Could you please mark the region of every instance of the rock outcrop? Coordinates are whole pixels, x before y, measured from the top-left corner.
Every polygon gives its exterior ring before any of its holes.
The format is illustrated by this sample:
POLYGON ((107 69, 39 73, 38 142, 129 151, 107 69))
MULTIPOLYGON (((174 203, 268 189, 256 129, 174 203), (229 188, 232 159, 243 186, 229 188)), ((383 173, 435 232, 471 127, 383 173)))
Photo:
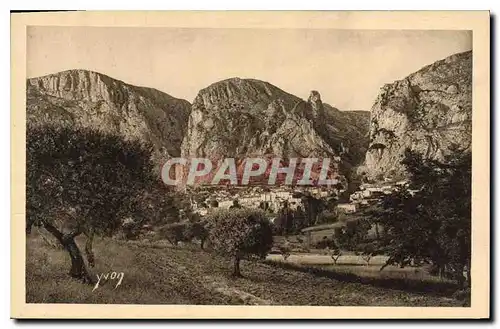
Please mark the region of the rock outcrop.
POLYGON ((186 130, 191 104, 187 101, 175 98, 167 94, 151 88, 139 87, 128 84, 99 73, 83 70, 71 70, 27 80, 27 125, 66 125, 86 127, 108 133, 116 134, 128 139, 135 139, 152 144, 159 153, 164 156, 179 156, 181 143, 186 130))
POLYGON ((404 169, 400 163, 406 148, 417 151, 427 158, 438 159, 443 159, 452 144, 456 144, 463 149, 471 148, 472 116, 472 52, 468 51, 451 56, 427 66, 403 79, 383 86, 371 110, 370 127, 370 142, 369 149, 366 154, 365 167, 366 173, 372 178, 380 178, 389 176, 398 177, 404 176, 404 169))
POLYGON ((232 78, 215 83, 200 91, 192 104, 184 100, 175 98, 155 89, 134 86, 99 73, 82 70, 72 70, 27 80, 27 125, 65 125, 86 127, 107 133, 119 135, 126 139, 136 139, 152 144, 155 148, 158 162, 173 156, 222 158, 268 155, 285 158, 298 157, 328 157, 338 159, 343 169, 358 165, 363 161, 368 144, 368 131, 369 113, 365 111, 342 111, 322 102, 320 92, 312 91, 307 102, 268 83, 259 80, 232 78))
POLYGON ((362 161, 368 142, 368 112, 342 112, 322 102, 320 94, 313 90, 307 102, 270 84, 259 80, 232 78, 215 83, 200 91, 194 101, 189 120, 187 132, 182 145, 183 156, 220 158, 225 157, 240 157, 248 155, 272 155, 285 158, 296 157, 323 157, 344 156, 352 166, 362 161), (349 155, 345 150, 353 150, 349 155))

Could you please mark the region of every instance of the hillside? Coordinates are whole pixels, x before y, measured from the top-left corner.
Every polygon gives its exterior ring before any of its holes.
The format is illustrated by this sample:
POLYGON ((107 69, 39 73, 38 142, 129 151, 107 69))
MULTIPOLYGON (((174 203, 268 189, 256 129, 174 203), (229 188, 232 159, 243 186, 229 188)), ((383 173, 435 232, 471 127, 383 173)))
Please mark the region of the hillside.
POLYGON ((472 51, 453 55, 429 65, 401 80, 383 86, 371 110, 370 127, 370 144, 365 161, 367 174, 373 178, 381 175, 388 176, 400 176, 405 174, 400 162, 406 148, 418 151, 426 158, 442 160, 451 144, 457 144, 463 149, 471 149, 472 113, 472 51))
POLYGON ((151 88, 134 86, 99 73, 85 70, 71 70, 27 80, 27 102, 26 107, 28 125, 60 125, 79 126, 117 135, 127 139, 136 139, 153 145, 161 156, 179 156, 182 139, 186 130, 190 107, 190 102, 175 98, 167 94, 151 88))
POLYGON ((281 157, 285 157, 341 156, 348 166, 355 165, 362 161, 368 143, 366 126, 362 120, 368 121, 368 117, 358 113, 340 111, 322 102, 319 92, 312 91, 307 102, 269 83, 253 79, 233 78, 217 82, 201 90, 193 102, 186 135, 182 144, 182 152, 183 156, 212 157, 221 157, 270 154, 281 157))
POLYGON ((332 278, 316 273, 288 268, 265 263, 242 262, 243 279, 233 279, 228 276, 229 262, 215 255, 202 251, 197 247, 172 247, 168 245, 155 246, 115 240, 107 238, 98 238, 95 243, 96 267, 93 272, 98 275, 114 272, 124 272, 122 284, 116 288, 117 280, 103 280, 94 292, 92 285, 84 285, 66 275, 69 266, 66 251, 48 246, 39 234, 34 233, 27 238, 26 294, 28 303, 64 303, 147 304, 264 305, 322 305, 421 306, 462 306, 463 302, 455 299, 446 294, 434 294, 430 292, 411 292, 388 287, 387 284, 394 285, 394 280, 385 282, 387 286, 379 287, 370 280, 353 280, 353 276, 332 278))

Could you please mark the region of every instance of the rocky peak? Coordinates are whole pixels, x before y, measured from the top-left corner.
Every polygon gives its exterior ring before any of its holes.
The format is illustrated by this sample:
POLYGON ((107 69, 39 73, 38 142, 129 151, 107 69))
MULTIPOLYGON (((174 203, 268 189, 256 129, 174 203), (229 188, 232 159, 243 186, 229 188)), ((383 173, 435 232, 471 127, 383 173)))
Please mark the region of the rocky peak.
POLYGON ((319 92, 315 90, 314 90, 310 92, 310 95, 308 99, 308 102, 312 104, 321 104, 321 96, 319 92))
POLYGON ((321 157, 325 156, 336 157, 341 150, 340 144, 351 145, 354 151, 345 158, 352 164, 359 164, 367 147, 359 145, 368 144, 367 135, 367 124, 360 125, 360 122, 368 122, 368 116, 339 111, 330 107, 323 120, 319 118, 325 110, 318 91, 312 91, 309 99, 305 101, 269 83, 254 79, 242 79, 232 78, 217 82, 201 90, 194 100, 186 134, 182 144, 182 156, 213 157, 211 158, 269 155, 284 157, 306 157, 310 156, 321 157))
MULTIPOLYGON (((323 109, 323 104, 321 98, 321 96, 319 92, 315 90, 312 90, 310 94, 308 101, 311 107, 312 120, 318 120, 318 119, 323 117, 324 107, 323 109)), ((322 120, 319 120, 319 123, 322 123, 322 120)))
POLYGON ((212 84, 205 88, 200 90, 193 103, 193 109, 204 111, 240 111, 244 112, 249 111, 253 112, 258 111, 264 111, 267 107, 268 103, 281 100, 292 103, 287 105, 293 106, 299 99, 266 82, 254 79, 229 78, 212 84))

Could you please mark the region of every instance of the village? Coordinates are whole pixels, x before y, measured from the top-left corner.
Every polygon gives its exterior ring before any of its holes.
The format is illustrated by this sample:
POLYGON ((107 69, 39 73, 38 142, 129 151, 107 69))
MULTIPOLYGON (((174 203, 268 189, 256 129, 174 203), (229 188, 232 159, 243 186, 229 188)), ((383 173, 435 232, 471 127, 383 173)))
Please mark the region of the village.
MULTIPOLYGON (((362 214, 363 210, 375 205, 385 196, 393 193, 403 188, 410 188, 407 180, 386 179, 380 182, 361 183, 357 189, 352 192, 347 191, 347 181, 340 178, 337 184, 326 186, 294 186, 290 185, 276 186, 224 186, 200 186, 190 191, 191 210, 202 218, 216 209, 227 209, 237 207, 265 209, 269 213, 271 221, 275 224, 285 206, 291 212, 306 210, 311 203, 322 204, 321 210, 313 215, 307 210, 307 224, 292 233, 304 236, 307 248, 313 247, 321 240, 333 236, 338 228, 343 228, 351 221, 356 221, 362 214), (328 219, 321 218, 321 213, 334 214, 328 219)), ((367 235, 377 239, 384 228, 380 226, 376 227, 372 225, 367 235)), ((414 194, 415 190, 408 189, 409 193, 414 194)), ((290 233, 281 232, 280 235, 289 235, 290 233)), ((288 236, 288 240, 293 236, 288 236)))
MULTIPOLYGON (((210 208, 218 208, 227 209, 235 205, 250 208, 257 208, 261 207, 265 204, 267 209, 277 213, 285 203, 290 209, 294 210, 299 207, 303 207, 303 196, 306 195, 320 200, 327 201, 332 199, 339 200, 335 204, 335 209, 329 209, 347 213, 355 213, 364 208, 374 204, 382 197, 393 193, 399 189, 408 185, 407 180, 395 181, 391 181, 387 180, 379 183, 362 183, 357 190, 342 199, 348 199, 342 202, 339 196, 346 193, 345 187, 341 184, 333 186, 277 186, 231 187, 223 188, 207 187, 203 190, 211 194, 205 201, 201 202, 196 201, 195 198, 191 198, 191 206, 194 212, 204 217, 210 210, 210 208)), ((410 194, 417 191, 410 190, 410 194)))

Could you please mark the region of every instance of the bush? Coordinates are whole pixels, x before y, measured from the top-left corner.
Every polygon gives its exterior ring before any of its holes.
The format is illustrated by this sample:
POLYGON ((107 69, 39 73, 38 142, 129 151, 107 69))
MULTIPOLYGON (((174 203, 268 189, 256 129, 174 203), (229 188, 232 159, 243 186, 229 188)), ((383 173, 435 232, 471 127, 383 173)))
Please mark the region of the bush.
POLYGON ((134 240, 138 238, 141 232, 142 224, 143 223, 132 221, 134 220, 129 220, 122 223, 122 232, 121 232, 124 239, 130 240, 134 240))
POLYGON ((200 240, 202 250, 204 245, 204 243, 208 237, 208 231, 206 227, 204 222, 199 221, 195 222, 183 221, 185 222, 174 223, 165 225, 159 228, 157 232, 157 238, 159 239, 163 238, 168 240, 173 246, 178 245, 179 242, 191 242, 194 238, 200 240))
POLYGON ((186 223, 178 222, 180 223, 174 223, 165 225, 158 228, 157 235, 157 239, 167 239, 171 244, 175 246, 180 242, 185 242, 189 241, 187 233, 187 228, 186 223))
POLYGON ((314 244, 314 248, 319 249, 324 249, 326 248, 333 249, 337 248, 337 246, 335 242, 332 238, 327 238, 329 237, 324 236, 322 240, 318 241, 314 244))
POLYGON ((336 213, 333 212, 328 210, 324 210, 324 211, 320 213, 317 220, 317 224, 321 224, 334 223, 338 221, 338 217, 336 213))
POLYGON ((187 225, 185 232, 187 233, 185 233, 187 237, 191 242, 194 238, 200 241, 200 245, 201 249, 204 249, 204 244, 207 239, 208 239, 209 235, 207 227, 207 223, 203 221, 195 221, 193 222, 189 222, 185 225, 187 225))
POLYGON ((272 247, 273 242, 271 224, 262 210, 258 209, 235 208, 226 210, 221 209, 212 213, 207 216, 207 220, 210 225, 210 242, 215 251, 226 256, 232 257, 234 261, 233 276, 241 276, 240 267, 240 260, 245 257, 257 256, 261 258, 265 258, 272 247))
POLYGON ((285 242, 277 247, 277 248, 280 252, 285 260, 291 255, 291 247, 289 242, 287 241, 285 241, 285 242))

